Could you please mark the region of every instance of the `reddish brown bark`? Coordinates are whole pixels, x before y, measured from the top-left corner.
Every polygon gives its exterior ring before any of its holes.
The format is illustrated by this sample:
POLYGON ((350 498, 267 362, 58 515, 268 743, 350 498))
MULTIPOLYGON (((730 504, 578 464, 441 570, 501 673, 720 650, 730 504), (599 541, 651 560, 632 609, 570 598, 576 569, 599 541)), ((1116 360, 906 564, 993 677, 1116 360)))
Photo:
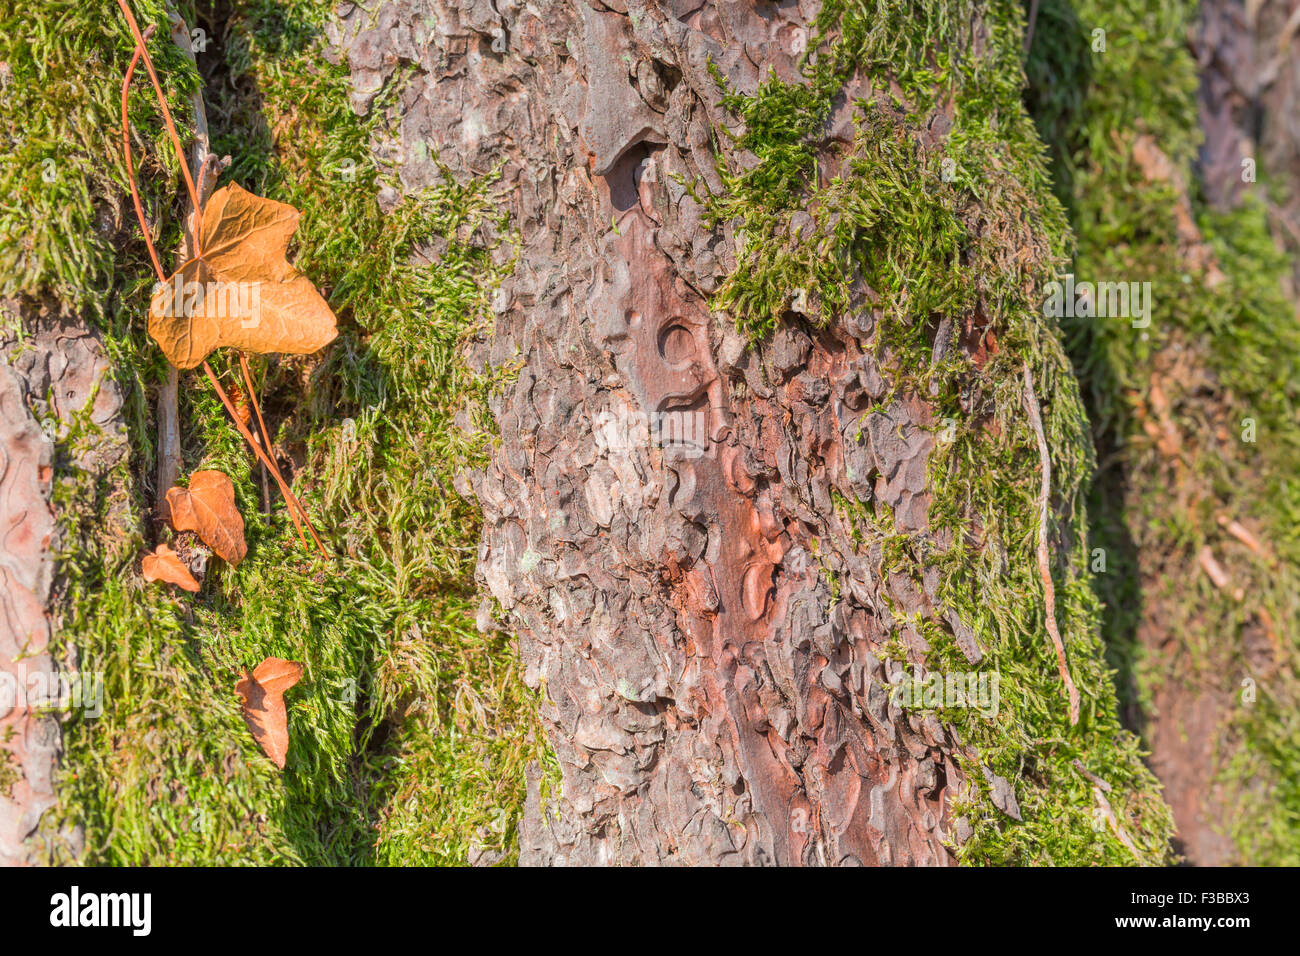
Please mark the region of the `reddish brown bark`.
MULTIPOLYGON (((108 374, 108 362, 94 334, 77 321, 28 303, 0 302, 7 327, 20 321, 27 332, 23 338, 0 331, 0 796, 0 866, 46 861, 51 833, 41 826, 43 814, 55 803, 54 776, 60 748, 59 711, 71 703, 68 692, 75 661, 53 659, 49 649, 52 633, 50 601, 56 573, 54 558, 60 533, 50 501, 55 478, 54 439, 65 436, 75 417, 87 411, 99 435, 78 444, 70 466, 91 474, 104 474, 125 452, 120 393, 108 374)), ((79 833, 64 835, 79 844, 79 833)))
MULTIPOLYGON (((832 492, 889 503, 901 531, 926 533, 929 409, 917 395, 872 412, 891 376, 866 350, 875 320, 864 302, 836 330, 816 332, 795 313, 771 341, 750 347, 705 302, 733 262, 730 230, 709 228, 677 177, 719 191, 714 149, 732 147, 713 130, 736 123, 723 109, 709 61, 739 90, 752 93, 769 68, 789 80, 817 5, 585 2, 488 5, 437 1, 428 19, 403 2, 347 7, 336 38, 346 51, 362 111, 401 62, 416 74, 389 120, 392 140, 377 147, 412 190, 438 180, 438 159, 460 178, 488 174, 503 162, 500 192, 521 241, 519 264, 496 298, 496 333, 471 356, 479 363, 523 365, 494 408, 502 439, 489 468, 471 479, 486 518, 478 565, 484 582, 519 634, 528 683, 544 691, 544 714, 563 773, 561 790, 544 808, 534 779, 520 843, 523 863, 676 863, 948 864, 965 825, 951 817, 959 745, 938 720, 904 713, 890 702, 881 646, 894 635, 920 650, 920 634, 897 626, 887 604, 945 621, 973 661, 981 656, 972 634, 935 600, 937 573, 923 587, 880 571, 880 554, 859 553, 833 507, 832 492), (649 433, 664 422, 689 438, 664 444, 649 433)), ((851 136, 847 95, 825 132, 824 159, 851 136)), ((1014 795, 998 780, 1001 805, 1016 815, 1014 795)))

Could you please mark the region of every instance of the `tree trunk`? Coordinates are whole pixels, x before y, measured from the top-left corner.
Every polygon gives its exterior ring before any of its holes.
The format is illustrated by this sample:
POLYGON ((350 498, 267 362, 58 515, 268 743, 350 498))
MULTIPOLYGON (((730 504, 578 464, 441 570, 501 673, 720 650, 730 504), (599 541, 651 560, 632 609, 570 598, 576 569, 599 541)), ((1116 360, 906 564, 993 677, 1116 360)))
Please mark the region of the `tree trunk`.
MULTIPOLYGON (((733 169, 755 159, 714 131, 736 127, 712 68, 734 89, 751 95, 768 74, 793 82, 817 4, 550 2, 493 5, 433 0, 431 16, 410 2, 346 8, 338 37, 348 54, 361 111, 403 60, 418 71, 379 148, 411 190, 437 181, 443 164, 457 177, 489 175, 502 163, 500 194, 519 233, 519 265, 497 294, 495 336, 478 348, 477 363, 519 367, 494 407, 502 439, 489 468, 471 480, 485 518, 479 565, 482 581, 517 629, 528 684, 540 689, 563 784, 548 800, 535 777, 521 836, 521 861, 534 864, 730 863, 947 865, 970 830, 953 805, 974 788, 964 769, 980 761, 937 716, 905 712, 888 693, 900 664, 886 662, 886 644, 902 640, 914 661, 925 649, 910 616, 948 632, 974 666, 984 655, 967 621, 940 599, 938 570, 928 568, 920 582, 887 569, 879 549, 859 548, 834 506, 836 496, 873 503, 898 534, 929 542, 930 464, 936 422, 927 396, 893 389, 902 374, 872 348, 879 318, 859 280, 849 314, 820 328, 797 300, 774 335, 751 345, 707 304, 737 260, 732 225, 712 226, 684 182, 722 191, 717 154, 733 169)), ((854 100, 889 95, 858 76, 840 94, 817 149, 828 180, 853 136, 854 100)), ((934 362, 952 345, 980 363, 996 343, 967 315, 939 323, 934 362)), ((1009 818, 1021 815, 1011 785, 985 768, 981 782, 1009 818)), ((933 147, 951 127, 951 111, 930 115, 918 135, 933 147)), ((971 51, 977 57, 988 35, 974 13, 971 51)), ((1041 233, 1010 240, 1042 249, 1041 233)), ((1065 544, 1052 537, 1054 567, 1065 544)))
MULTIPOLYGON (((94 332, 76 318, 48 305, 10 301, 0 305, 0 526, 0 760, 0 865, 32 864, 48 860, 51 839, 66 838, 75 853, 83 838, 79 827, 59 836, 37 830, 43 813, 55 804, 54 776, 60 750, 59 721, 44 710, 67 706, 78 680, 61 673, 69 661, 56 661, 49 651, 54 625, 50 604, 57 573, 55 554, 62 543, 52 502, 55 440, 65 440, 76 429, 84 436, 70 443, 76 450, 74 460, 66 463, 94 485, 126 452, 121 393, 109 374, 109 363, 94 332), (86 418, 95 427, 78 429, 86 418)), ((111 520, 111 506, 101 513, 111 520)))

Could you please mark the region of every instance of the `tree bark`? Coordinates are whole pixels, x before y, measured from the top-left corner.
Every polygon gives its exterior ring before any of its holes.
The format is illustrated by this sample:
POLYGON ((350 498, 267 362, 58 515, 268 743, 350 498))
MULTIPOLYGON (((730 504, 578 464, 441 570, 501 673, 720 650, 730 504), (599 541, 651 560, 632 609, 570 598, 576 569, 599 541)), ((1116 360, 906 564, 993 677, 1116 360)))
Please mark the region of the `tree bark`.
POLYGON ((53 507, 55 441, 65 439, 79 417, 86 416, 95 428, 73 446, 70 468, 94 481, 108 474, 127 452, 121 397, 96 334, 79 319, 51 305, 6 300, 0 306, 0 530, 0 730, 0 866, 39 863, 50 859, 50 840, 66 839, 75 853, 83 837, 79 826, 61 835, 40 826, 42 815, 55 804, 54 776, 61 748, 57 711, 69 706, 73 686, 79 682, 75 658, 56 659, 49 648, 56 623, 52 618, 51 599, 57 576, 55 555, 64 542, 53 507), (10 330, 22 327, 21 337, 10 330))
MULTIPOLYGON (((887 392, 892 370, 878 367, 869 347, 875 320, 862 300, 845 322, 820 331, 796 314, 762 345, 749 346, 705 301, 734 262, 731 230, 708 228, 682 181, 720 190, 716 151, 745 162, 714 129, 732 126, 710 63, 739 91, 752 94, 768 71, 793 81, 815 3, 759 9, 744 3, 433 3, 432 15, 410 3, 345 8, 337 39, 349 55, 360 112, 403 60, 418 70, 392 120, 400 130, 377 150, 398 165, 404 188, 436 183, 444 165, 457 177, 489 175, 502 163, 501 195, 519 232, 519 263, 496 297, 496 334, 478 347, 477 363, 521 367, 493 407, 502 437, 488 470, 471 478, 485 521, 478 564, 483 582, 518 631, 528 684, 544 691, 544 713, 564 779, 549 802, 534 778, 521 835, 522 863, 949 864, 966 828, 951 809, 964 780, 955 760, 964 748, 938 719, 901 712, 890 700, 882 646, 893 636, 914 642, 887 607, 945 622, 974 662, 982 653, 965 625, 936 599, 937 572, 920 587, 880 569, 880 554, 860 553, 835 514, 832 493, 889 504, 899 532, 926 534, 931 411, 919 395, 868 411, 887 392)), ((821 143, 827 169, 833 168, 832 147, 852 139, 852 102, 866 87, 846 89, 821 143)), ((1009 814, 1019 811, 1001 778, 995 785, 1009 814)))

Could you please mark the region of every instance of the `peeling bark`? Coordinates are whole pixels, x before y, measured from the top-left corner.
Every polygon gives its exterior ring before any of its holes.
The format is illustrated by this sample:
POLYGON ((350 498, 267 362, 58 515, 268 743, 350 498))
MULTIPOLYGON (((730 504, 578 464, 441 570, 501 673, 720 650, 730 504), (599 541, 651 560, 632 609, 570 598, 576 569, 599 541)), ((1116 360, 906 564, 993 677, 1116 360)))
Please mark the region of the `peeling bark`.
POLYGON ((0 303, 6 329, 21 323, 23 335, 0 330, 0 580, 0 791, 0 865, 34 864, 48 860, 51 839, 67 840, 75 852, 81 841, 80 830, 54 836, 40 826, 42 815, 55 804, 54 776, 60 751, 59 719, 47 711, 60 705, 60 674, 66 682, 76 660, 56 660, 49 651, 54 625, 51 602, 56 576, 54 556, 59 546, 59 529, 51 499, 56 477, 56 442, 67 437, 75 419, 87 418, 95 436, 78 444, 68 465, 81 472, 101 476, 116 464, 126 452, 121 395, 108 373, 109 365, 96 336, 77 319, 25 303, 0 303))
POLYGON ((53 774, 57 759, 59 735, 56 721, 33 713, 25 703, 28 673, 41 679, 55 671, 47 650, 51 627, 46 612, 53 572, 48 548, 55 526, 49 499, 54 446, 27 407, 27 383, 8 363, 0 367, 0 526, 0 593, 3 606, 0 622, 0 752, 0 866, 34 862, 34 853, 24 842, 35 830, 44 811, 54 803, 53 774))
MULTIPOLYGON (((922 396, 908 395, 881 411, 868 410, 889 391, 892 373, 871 356, 875 318, 863 300, 841 324, 819 332, 795 312, 770 341, 749 347, 705 301, 733 264, 730 229, 710 229, 677 177, 720 191, 713 130, 730 124, 709 61, 741 92, 753 92, 769 68, 791 80, 815 3, 758 9, 742 3, 460 3, 430 0, 342 6, 335 36, 353 72, 355 109, 364 113, 399 66, 414 71, 375 151, 411 191, 439 180, 441 162, 457 177, 487 175, 502 164, 500 193, 520 237, 519 264, 497 295, 495 335, 472 351, 472 362, 523 366, 493 407, 502 439, 487 469, 470 480, 485 515, 478 572, 518 633, 528 684, 545 692, 544 716, 564 775, 559 794, 544 806, 534 779, 521 836, 522 863, 948 864, 966 829, 949 808, 965 784, 956 762, 963 747, 937 718, 904 713, 891 701, 882 646, 893 637, 920 653, 925 641, 900 617, 912 611, 945 623, 972 663, 983 657, 972 631, 937 601, 938 573, 926 573, 924 588, 883 570, 879 546, 860 554, 836 513, 831 494, 890 505, 898 531, 926 536, 931 412, 922 396)), ((852 99, 871 90, 850 89, 824 132, 826 167, 852 135, 852 99)), ((991 780, 999 807, 1020 816, 1009 784, 991 780)))

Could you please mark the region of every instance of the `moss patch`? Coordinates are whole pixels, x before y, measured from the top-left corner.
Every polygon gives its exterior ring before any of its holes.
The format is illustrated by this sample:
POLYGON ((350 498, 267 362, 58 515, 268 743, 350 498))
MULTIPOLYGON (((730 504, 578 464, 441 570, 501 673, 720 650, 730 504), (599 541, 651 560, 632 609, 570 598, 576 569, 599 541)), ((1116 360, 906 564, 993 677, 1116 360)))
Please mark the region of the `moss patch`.
MULTIPOLYGON (((723 169, 724 194, 701 197, 717 222, 731 222, 743 237, 736 269, 712 303, 753 337, 769 333, 794 302, 821 324, 839 321, 851 304, 851 285, 860 275, 881 318, 874 344, 898 394, 925 394, 938 420, 952 423, 952 436, 931 457, 930 537, 896 535, 881 508, 841 499, 839 510, 863 545, 879 541, 891 571, 919 576, 926 566, 942 569, 941 599, 973 627, 988 655, 983 666, 1000 674, 1002 707, 992 722, 965 710, 943 714, 995 773, 1012 780, 1025 821, 1017 824, 980 797, 961 807, 976 831, 958 852, 964 863, 1157 863, 1166 857, 1171 820, 1133 736, 1121 728, 1099 634, 1097 601, 1087 577, 1086 518, 1081 494, 1094 458, 1078 388, 1055 326, 1041 311, 1038 292, 1062 265, 1071 237, 1060 205, 1051 192, 1042 144, 1021 102, 1023 22, 1015 6, 933 2, 871 10, 857 3, 829 2, 814 25, 802 84, 769 78, 752 97, 729 92, 728 106, 744 124, 735 141, 758 159, 743 170, 723 169), (1038 454, 1023 406, 1025 362, 1033 371, 1052 456, 1052 535, 1065 559, 1054 570, 1058 621, 1084 705, 1082 721, 1072 728, 1044 622, 1043 590, 1036 567, 1038 454), (814 162, 823 124, 846 80, 860 70, 874 88, 858 105, 856 137, 837 174, 823 182, 814 162), (980 365, 959 349, 932 363, 933 328, 943 318, 972 325, 993 342, 980 365), (1090 783, 1074 768, 1075 760, 1113 785, 1110 801, 1137 846, 1138 859, 1099 821, 1090 783), (952 119, 946 137, 925 135, 936 113, 952 119)), ((917 621, 931 647, 925 665, 941 672, 970 668, 950 637, 917 621)), ((967 766, 968 776, 984 789, 982 770, 967 766)))
MULTIPOLYGON (((267 516, 254 463, 202 375, 181 376, 185 471, 214 467, 233 477, 251 552, 236 570, 213 563, 200 596, 177 596, 138 577, 139 558, 154 533, 145 514, 153 495, 151 411, 165 366, 142 326, 152 274, 129 225, 100 236, 92 224, 130 215, 113 107, 130 50, 126 25, 84 5, 53 3, 4 15, 7 60, 25 77, 23 100, 4 107, 51 118, 72 109, 74 137, 37 127, 22 146, 25 165, 6 162, 0 176, 37 190, 30 167, 58 142, 70 178, 71 202, 61 193, 40 199, 63 212, 50 218, 36 255, 5 274, 20 293, 53 295, 92 318, 113 358, 130 413, 131 457, 108 482, 128 491, 127 527, 108 527, 104 489, 67 466, 72 446, 60 447, 57 500, 63 525, 60 649, 104 676, 104 715, 67 724, 58 813, 87 829, 84 862, 105 864, 220 863, 462 863, 480 849, 509 861, 523 800, 523 767, 545 756, 533 698, 518 680, 510 635, 475 627, 474 565, 477 513, 452 490, 457 470, 482 462, 492 438, 483 399, 495 385, 465 370, 459 344, 479 330, 500 272, 489 251, 463 239, 494 213, 487 182, 439 185, 383 216, 374 202, 381 180, 368 151, 374 123, 350 112, 347 71, 325 61, 322 29, 331 6, 321 0, 251 0, 185 17, 208 28, 212 43, 199 57, 224 57, 217 88, 206 91, 215 152, 233 156, 227 179, 301 209, 295 261, 323 291, 340 317, 340 337, 322 359, 255 360, 254 373, 277 445, 293 462, 296 488, 338 560, 326 562, 301 548, 277 494, 267 516), (288 695, 290 749, 287 769, 279 774, 250 739, 233 690, 238 673, 269 654, 306 662, 305 678, 288 695), (446 249, 431 266, 411 260, 413 250, 441 238, 446 249)), ((159 136, 147 86, 137 80, 131 107, 145 143, 140 177, 166 266, 172 265, 182 204, 175 163, 159 136)), ((161 3, 136 3, 140 23, 161 25, 150 49, 162 75, 175 85, 177 117, 199 77, 169 45, 161 3)), ((213 362, 231 383, 232 356, 213 362)))
POLYGON ((1197 194, 1193 165, 1201 136, 1196 109, 1197 76, 1186 38, 1195 27, 1196 5, 1143 0, 1123 4, 1044 2, 1029 63, 1030 105, 1048 143, 1079 244, 1073 270, 1082 278, 1150 282, 1155 306, 1150 327, 1138 331, 1124 318, 1067 320, 1071 354, 1083 380, 1100 446, 1108 450, 1108 467, 1092 490, 1095 542, 1113 558, 1109 572, 1095 579, 1106 600, 1106 639, 1126 678, 1121 687, 1134 714, 1149 713, 1161 686, 1177 681, 1190 696, 1218 697, 1227 709, 1215 760, 1217 781, 1240 861, 1259 865, 1300 863, 1300 790, 1300 726, 1294 718, 1300 699, 1296 678, 1300 544, 1300 422, 1300 326, 1280 284, 1289 267, 1269 236, 1262 198, 1271 186, 1264 176, 1240 208, 1224 215, 1207 210, 1197 194), (1181 205, 1202 235, 1223 277, 1218 284, 1188 256, 1177 226, 1181 205), (1134 157, 1138 137, 1149 137, 1186 185, 1151 180, 1134 157), (1198 567, 1198 554, 1208 546, 1231 577, 1232 587, 1220 591, 1198 567), (1176 653, 1147 650, 1139 636, 1145 626, 1176 637, 1176 653), (1240 521, 1264 543, 1264 552, 1254 553, 1224 530, 1224 520, 1240 521), (1252 680, 1257 701, 1246 702, 1241 683, 1252 680), (1060 83, 1062 75, 1081 77, 1080 83, 1060 83), (1104 50, 1094 41, 1104 29, 1104 50))

